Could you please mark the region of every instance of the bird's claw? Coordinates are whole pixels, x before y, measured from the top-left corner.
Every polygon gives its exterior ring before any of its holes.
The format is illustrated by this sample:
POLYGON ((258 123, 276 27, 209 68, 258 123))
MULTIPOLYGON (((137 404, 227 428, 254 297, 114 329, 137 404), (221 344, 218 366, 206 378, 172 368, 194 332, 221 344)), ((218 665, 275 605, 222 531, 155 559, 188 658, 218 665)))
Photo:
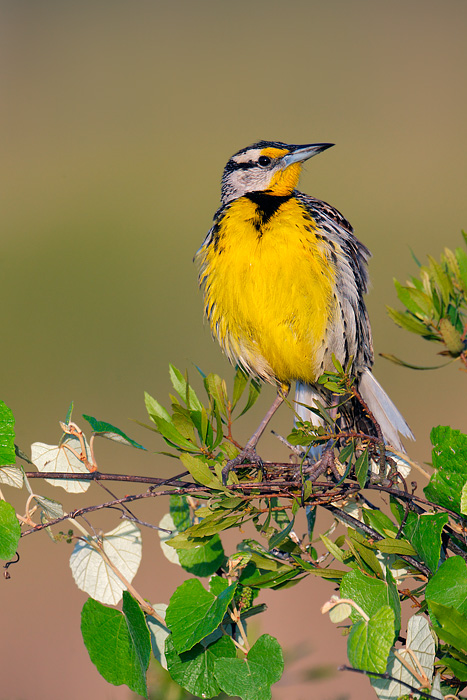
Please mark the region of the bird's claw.
POLYGON ((222 481, 224 486, 227 484, 228 476, 231 470, 237 467, 242 466, 244 463, 256 466, 262 470, 263 464, 261 459, 254 448, 244 448, 236 457, 228 461, 222 470, 222 481))
POLYGON ((323 474, 330 471, 336 479, 339 480, 341 476, 338 471, 335 462, 335 457, 333 448, 326 448, 324 451, 320 459, 311 465, 305 467, 303 470, 309 474, 309 480, 314 482, 323 474))

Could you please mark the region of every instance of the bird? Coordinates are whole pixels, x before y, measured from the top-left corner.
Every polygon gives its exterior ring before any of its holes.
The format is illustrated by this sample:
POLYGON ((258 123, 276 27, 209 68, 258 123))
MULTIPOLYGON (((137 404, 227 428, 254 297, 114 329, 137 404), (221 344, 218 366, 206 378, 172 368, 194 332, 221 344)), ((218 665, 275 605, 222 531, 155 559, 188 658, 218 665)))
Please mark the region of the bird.
POLYGON ((372 373, 374 355, 370 323, 364 300, 369 281, 367 266, 371 251, 354 235, 352 226, 336 208, 297 189, 303 163, 334 145, 328 142, 298 145, 275 141, 260 141, 236 152, 225 165, 221 182, 221 203, 213 218, 213 224, 195 256, 204 303, 204 312, 214 336, 231 362, 248 374, 276 387, 277 395, 270 409, 237 458, 229 463, 227 470, 246 461, 255 461, 257 443, 271 418, 287 396, 292 383, 296 382, 295 407, 299 420, 313 420, 312 408, 318 400, 331 407, 337 397, 317 383, 323 372, 334 371, 333 356, 344 368, 350 363, 355 388, 373 416, 373 422, 354 395, 341 409, 340 428, 363 430, 368 435, 377 436, 376 420, 386 444, 405 454, 401 437, 414 438, 408 424, 372 373))

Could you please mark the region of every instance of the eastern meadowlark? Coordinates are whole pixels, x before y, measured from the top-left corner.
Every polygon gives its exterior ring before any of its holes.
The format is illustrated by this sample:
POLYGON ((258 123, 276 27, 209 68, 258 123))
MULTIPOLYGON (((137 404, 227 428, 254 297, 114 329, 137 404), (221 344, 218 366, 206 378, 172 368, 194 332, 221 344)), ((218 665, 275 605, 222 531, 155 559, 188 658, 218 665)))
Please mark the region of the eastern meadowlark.
MULTIPOLYGON (((399 435, 413 437, 407 423, 372 374, 373 354, 371 330, 363 297, 368 285, 367 262, 371 252, 354 236, 350 223, 332 206, 296 189, 303 162, 332 146, 328 143, 293 145, 277 142, 261 141, 237 152, 226 164, 222 178, 221 205, 214 217, 214 223, 196 256, 199 267, 199 282, 204 294, 205 314, 223 350, 233 364, 238 364, 248 373, 276 386, 278 391, 276 399, 240 457, 251 454, 268 421, 288 393, 292 381, 296 382, 296 411, 302 419, 314 421, 306 407, 318 400, 330 406, 336 398, 316 382, 324 371, 333 371, 332 354, 345 366, 352 357, 352 371, 356 388, 381 428, 384 440, 398 450, 404 451, 399 435)), ((354 396, 342 409, 341 427, 361 430, 375 436, 375 428, 354 396)))

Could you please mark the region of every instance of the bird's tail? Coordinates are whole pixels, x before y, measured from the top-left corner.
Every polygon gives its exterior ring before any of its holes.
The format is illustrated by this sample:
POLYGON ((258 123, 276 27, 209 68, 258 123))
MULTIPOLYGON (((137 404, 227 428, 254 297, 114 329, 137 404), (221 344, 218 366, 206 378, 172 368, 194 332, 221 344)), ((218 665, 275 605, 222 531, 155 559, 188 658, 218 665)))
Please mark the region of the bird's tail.
POLYGON ((362 374, 357 388, 363 399, 379 425, 383 434, 385 441, 391 445, 397 450, 405 453, 405 449, 400 439, 400 435, 407 438, 414 439, 413 433, 405 420, 397 408, 373 375, 369 369, 365 369, 362 374))
MULTIPOLYGON (((401 441, 400 436, 414 439, 412 432, 400 412, 374 377, 369 369, 365 369, 361 375, 357 387, 358 391, 380 427, 385 441, 399 451, 406 453, 401 441)), ((296 412, 301 420, 309 421, 315 425, 324 423, 316 414, 310 411, 307 406, 314 407, 316 400, 328 405, 334 402, 336 397, 320 388, 297 381, 295 398, 296 404, 296 412)), ((340 429, 346 428, 358 430, 370 435, 376 435, 374 424, 364 411, 362 406, 355 397, 351 397, 348 402, 339 409, 341 415, 340 422, 340 429)))

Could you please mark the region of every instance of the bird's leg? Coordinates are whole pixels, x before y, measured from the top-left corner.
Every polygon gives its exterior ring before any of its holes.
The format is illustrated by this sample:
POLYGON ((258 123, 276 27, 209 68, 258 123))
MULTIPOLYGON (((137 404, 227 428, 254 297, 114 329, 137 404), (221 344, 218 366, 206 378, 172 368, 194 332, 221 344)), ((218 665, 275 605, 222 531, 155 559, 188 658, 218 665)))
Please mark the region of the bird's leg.
POLYGON ((250 438, 247 443, 238 456, 233 459, 228 461, 222 471, 222 478, 224 485, 227 483, 228 476, 231 469, 239 466, 246 461, 251 464, 262 466, 261 458, 256 454, 256 446, 259 440, 271 419, 286 397, 288 390, 279 390, 277 395, 273 403, 261 422, 257 429, 250 438))

